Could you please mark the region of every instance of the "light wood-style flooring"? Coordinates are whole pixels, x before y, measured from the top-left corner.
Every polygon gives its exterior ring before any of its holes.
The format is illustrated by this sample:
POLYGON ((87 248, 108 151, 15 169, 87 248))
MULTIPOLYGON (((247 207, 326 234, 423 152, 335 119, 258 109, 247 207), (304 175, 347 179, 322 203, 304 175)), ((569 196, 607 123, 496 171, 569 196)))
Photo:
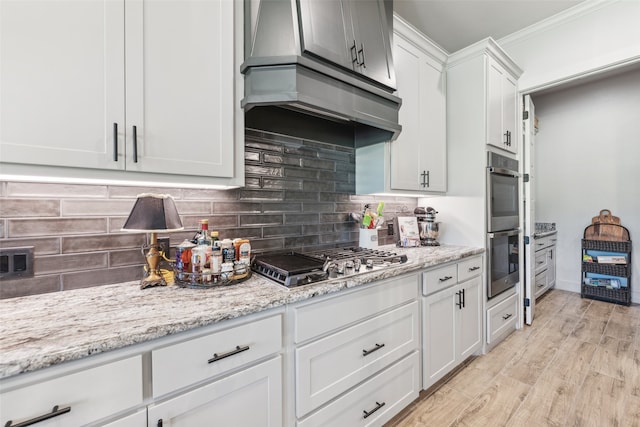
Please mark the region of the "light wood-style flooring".
POLYGON ((536 315, 533 324, 513 333, 486 355, 474 359, 430 396, 423 392, 419 398, 388 423, 386 427, 405 427, 424 426, 435 427, 464 426, 519 427, 564 426, 623 427, 640 426, 640 305, 629 307, 582 298, 580 294, 552 289, 536 304, 536 315))

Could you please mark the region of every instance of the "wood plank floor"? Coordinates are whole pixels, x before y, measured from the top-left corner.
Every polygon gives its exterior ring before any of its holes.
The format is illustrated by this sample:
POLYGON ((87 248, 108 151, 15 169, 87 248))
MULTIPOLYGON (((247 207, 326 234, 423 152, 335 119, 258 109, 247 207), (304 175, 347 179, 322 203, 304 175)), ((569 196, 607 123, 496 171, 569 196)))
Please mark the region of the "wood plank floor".
POLYGON ((531 426, 640 427, 640 304, 628 307, 587 299, 581 299, 580 294, 552 289, 536 304, 536 316, 533 324, 513 333, 486 355, 476 358, 432 394, 422 393, 418 399, 384 427, 504 426, 509 427, 531 426))

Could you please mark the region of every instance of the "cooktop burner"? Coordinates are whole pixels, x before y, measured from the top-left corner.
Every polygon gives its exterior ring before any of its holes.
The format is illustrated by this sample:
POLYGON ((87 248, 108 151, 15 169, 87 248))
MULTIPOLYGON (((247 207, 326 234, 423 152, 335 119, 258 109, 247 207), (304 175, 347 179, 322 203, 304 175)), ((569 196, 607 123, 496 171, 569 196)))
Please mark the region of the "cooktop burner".
POLYGON ((399 255, 388 251, 352 247, 348 248, 338 248, 302 253, 293 252, 285 253, 260 255, 256 256, 252 264, 252 270, 287 287, 297 286, 337 277, 341 275, 345 276, 407 262, 407 255, 399 255))

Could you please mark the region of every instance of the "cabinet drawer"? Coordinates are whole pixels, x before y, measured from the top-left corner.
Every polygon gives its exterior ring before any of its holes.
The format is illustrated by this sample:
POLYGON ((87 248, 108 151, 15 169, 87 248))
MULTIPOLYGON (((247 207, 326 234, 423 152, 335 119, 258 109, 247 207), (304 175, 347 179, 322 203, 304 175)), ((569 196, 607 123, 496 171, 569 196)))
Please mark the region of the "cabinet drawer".
POLYGON ((347 294, 342 293, 317 302, 304 303, 293 308, 295 320, 295 342, 299 343, 315 337, 346 326, 417 298, 418 291, 417 280, 417 275, 412 274, 405 276, 391 279, 380 282, 377 286, 372 287, 347 294))
POLYGON ((428 295, 456 284, 458 282, 457 267, 456 263, 448 266, 438 268, 422 273, 423 287, 423 294, 428 295))
POLYGON ((418 301, 411 303, 306 345, 296 350, 296 365, 297 415, 300 417, 340 394, 419 347, 419 318, 418 301))
POLYGON ((77 372, 2 393, 0 397, 0 424, 4 426, 10 419, 14 425, 52 412, 53 406, 58 406, 60 411, 70 407, 70 411, 54 417, 45 425, 78 426, 87 424, 143 403, 142 376, 142 359, 140 355, 130 358, 77 372))
POLYGON ((557 241, 557 239, 556 235, 550 235, 545 237, 537 238, 534 241, 534 250, 537 251, 555 245, 557 241))
POLYGON ((547 251, 545 250, 540 250, 535 253, 535 273, 536 275, 546 270, 547 268, 547 251))
POLYGON ((164 426, 179 427, 221 426, 246 427, 262 426, 267 427, 283 427, 282 380, 282 360, 280 355, 274 358, 235 373, 226 377, 159 403, 153 403, 148 408, 148 427, 164 426))
POLYGON ((458 277, 458 281, 461 282, 465 281, 471 278, 482 274, 483 270, 483 257, 474 257, 460 262, 459 261, 457 271, 458 277))
POLYGON ((514 294, 487 311, 487 343, 491 343, 495 339, 501 336, 506 330, 514 329, 517 321, 517 294, 514 294))
POLYGON ((419 382, 419 353, 415 352, 404 359, 375 376, 309 417, 297 423, 298 427, 333 426, 381 426, 399 412, 416 398, 420 389, 419 382))
POLYGON ((152 351, 152 362, 153 396, 156 397, 189 385, 223 373, 229 370, 246 364, 280 351, 282 346, 282 321, 280 315, 276 315, 244 324, 180 343, 152 351))

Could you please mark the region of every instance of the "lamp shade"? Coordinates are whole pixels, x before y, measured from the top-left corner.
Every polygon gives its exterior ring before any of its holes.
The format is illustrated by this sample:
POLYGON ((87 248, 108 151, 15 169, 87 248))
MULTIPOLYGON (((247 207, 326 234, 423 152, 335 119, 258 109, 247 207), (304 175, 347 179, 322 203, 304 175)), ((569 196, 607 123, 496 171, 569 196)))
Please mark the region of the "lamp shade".
POLYGON ((145 193, 137 196, 137 199, 122 229, 124 231, 157 232, 182 230, 183 226, 173 199, 170 195, 145 193))

